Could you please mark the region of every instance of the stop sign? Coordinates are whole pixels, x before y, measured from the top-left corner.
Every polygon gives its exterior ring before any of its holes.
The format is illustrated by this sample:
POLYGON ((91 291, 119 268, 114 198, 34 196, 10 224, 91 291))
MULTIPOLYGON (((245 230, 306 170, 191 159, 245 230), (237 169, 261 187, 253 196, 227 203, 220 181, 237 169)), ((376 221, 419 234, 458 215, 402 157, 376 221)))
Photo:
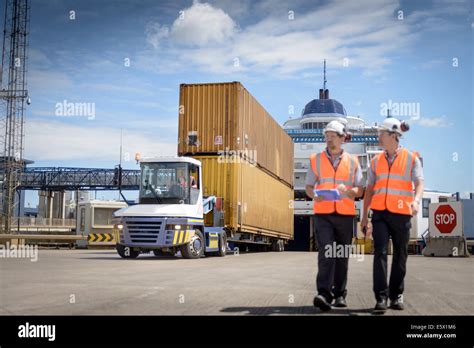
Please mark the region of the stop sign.
POLYGON ((442 233, 448 234, 451 233, 456 226, 457 222, 457 215, 453 208, 449 205, 440 205, 436 210, 434 214, 434 222, 437 229, 442 233))

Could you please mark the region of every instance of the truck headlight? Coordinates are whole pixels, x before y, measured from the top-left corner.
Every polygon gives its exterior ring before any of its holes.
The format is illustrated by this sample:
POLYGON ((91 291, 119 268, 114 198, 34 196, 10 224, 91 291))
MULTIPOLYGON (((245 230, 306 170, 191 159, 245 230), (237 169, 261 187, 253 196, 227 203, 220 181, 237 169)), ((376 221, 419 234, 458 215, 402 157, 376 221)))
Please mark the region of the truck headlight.
POLYGON ((170 225, 166 225, 165 229, 168 230, 174 230, 178 231, 188 229, 189 226, 188 225, 174 224, 168 224, 170 225))
POLYGON ((122 231, 124 229, 124 225, 120 220, 113 223, 113 228, 116 230, 122 231))

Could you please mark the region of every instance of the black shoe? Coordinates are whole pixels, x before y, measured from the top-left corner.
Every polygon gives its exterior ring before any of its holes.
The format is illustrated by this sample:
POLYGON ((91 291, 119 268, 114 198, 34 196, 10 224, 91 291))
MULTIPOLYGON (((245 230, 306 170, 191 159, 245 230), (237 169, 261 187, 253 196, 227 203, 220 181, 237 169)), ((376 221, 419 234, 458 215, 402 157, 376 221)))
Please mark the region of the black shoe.
POLYGON ((383 314, 386 312, 387 308, 387 300, 385 299, 381 300, 377 300, 376 305, 373 311, 374 314, 383 314))
POLYGON ((390 308, 396 310, 403 310, 404 308, 403 299, 403 295, 401 294, 399 295, 398 295, 397 299, 391 300, 390 303, 390 308))
POLYGON ((338 296, 340 297, 336 297, 335 301, 333 306, 336 307, 347 307, 347 303, 344 297, 342 296, 338 296))
POLYGON ((313 302, 314 306, 322 310, 323 311, 328 311, 332 309, 330 302, 327 301, 325 297, 321 295, 318 295, 314 297, 314 301, 313 302))

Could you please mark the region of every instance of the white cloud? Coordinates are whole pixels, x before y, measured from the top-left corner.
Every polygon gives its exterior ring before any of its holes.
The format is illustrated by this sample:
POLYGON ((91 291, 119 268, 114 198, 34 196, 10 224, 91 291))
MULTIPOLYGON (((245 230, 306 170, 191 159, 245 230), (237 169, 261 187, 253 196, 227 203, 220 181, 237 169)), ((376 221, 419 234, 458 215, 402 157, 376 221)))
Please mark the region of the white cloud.
POLYGON ((158 23, 149 23, 147 26, 145 31, 146 35, 146 39, 147 43, 148 43, 156 49, 158 49, 163 39, 167 38, 169 34, 169 29, 165 26, 163 26, 158 23))
POLYGON ((195 1, 191 7, 184 10, 171 26, 170 35, 174 42, 180 44, 196 46, 201 46, 209 44, 221 44, 230 39, 234 34, 236 29, 236 25, 232 18, 222 10, 207 3, 200 3, 195 1))
POLYGON ((68 74, 63 73, 63 72, 47 70, 30 70, 28 78, 28 83, 30 90, 38 93, 50 95, 53 92, 60 92, 66 90, 74 85, 73 81, 68 74))
POLYGON ((439 12, 450 15, 465 15, 470 12, 470 7, 472 3, 471 0, 433 0, 433 4, 435 9, 439 12))
MULTIPOLYGON (((183 18, 177 18, 172 25, 165 40, 161 40, 162 46, 166 45, 167 50, 162 50, 154 44, 160 40, 147 38, 160 53, 147 52, 140 56, 141 67, 151 68, 158 72, 171 72, 181 69, 194 69, 219 74, 230 74, 238 71, 250 73, 273 73, 281 75, 290 75, 320 66, 323 59, 327 57, 329 66, 342 67, 343 58, 348 58, 351 67, 360 67, 373 74, 380 71, 389 61, 390 53, 407 45, 416 38, 409 33, 409 26, 398 22, 393 14, 399 4, 390 0, 382 0, 377 2, 362 0, 354 2, 336 0, 318 8, 300 13, 295 9, 295 20, 287 19, 287 10, 280 13, 272 10, 266 17, 254 24, 239 29, 231 17, 223 11, 207 3, 196 2, 189 8, 184 10, 183 18), (237 58, 239 66, 234 65, 237 58), (161 53, 165 52, 165 58, 161 53)), ((161 26, 157 33, 167 32, 161 26)))
POLYGON ((38 49, 34 48, 29 48, 28 57, 30 66, 46 68, 50 68, 52 65, 52 63, 49 57, 42 51, 38 49))
POLYGON ((186 70, 198 71, 222 75, 239 73, 251 76, 258 74, 270 74, 275 77, 291 78, 321 66, 321 62, 326 58, 330 68, 340 69, 345 58, 349 60, 349 68, 361 68, 365 76, 380 76, 386 66, 417 42, 423 34, 433 29, 433 25, 444 30, 450 22, 442 17, 442 7, 448 5, 442 2, 430 10, 417 11, 407 14, 403 20, 398 20, 396 11, 401 7, 396 0, 362 0, 354 1, 334 0, 314 6, 314 2, 285 2, 276 6, 269 0, 250 5, 247 1, 240 6, 230 6, 228 0, 221 5, 217 1, 211 0, 213 4, 195 2, 184 11, 183 18, 177 18, 168 30, 160 25, 160 32, 167 32, 166 37, 151 42, 161 42, 156 51, 141 52, 138 58, 140 67, 160 73, 170 73, 186 70), (245 10, 252 23, 240 28, 225 10, 243 19, 245 10), (294 20, 288 19, 288 10, 294 10, 294 20))
POLYGON ((421 66, 422 69, 430 69, 438 67, 444 63, 446 63, 444 60, 440 59, 434 59, 422 63, 421 66))
POLYGON ((419 125, 423 127, 434 128, 442 128, 447 127, 452 125, 452 123, 450 123, 445 115, 441 115, 443 116, 430 118, 428 117, 422 117, 415 119, 411 119, 411 123, 414 123, 419 125))
MULTIPOLYGON (((109 160, 113 158, 117 158, 119 153, 120 129, 95 127, 91 125, 76 125, 42 119, 25 122, 26 132, 25 157, 37 160, 74 160, 78 159, 97 160, 109 160)), ((168 142, 161 142, 156 135, 147 135, 140 131, 123 130, 123 153, 129 153, 132 159, 137 152, 145 156, 176 155, 177 147, 176 143, 168 142)), ((93 122, 85 120, 83 122, 93 122)))
POLYGON ((126 84, 128 85, 123 84, 103 83, 93 83, 87 82, 89 83, 84 83, 79 85, 80 88, 84 88, 88 90, 93 89, 103 92, 115 92, 122 93, 123 95, 127 95, 134 94, 143 96, 144 95, 148 95, 146 96, 152 95, 150 89, 141 86, 137 88, 138 84, 126 84))

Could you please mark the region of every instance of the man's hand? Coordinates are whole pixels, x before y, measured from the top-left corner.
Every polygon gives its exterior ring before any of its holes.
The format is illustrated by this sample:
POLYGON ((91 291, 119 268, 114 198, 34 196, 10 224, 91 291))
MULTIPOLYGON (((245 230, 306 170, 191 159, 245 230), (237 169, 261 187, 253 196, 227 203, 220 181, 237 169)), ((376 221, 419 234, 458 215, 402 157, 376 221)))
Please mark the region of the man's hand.
POLYGON ((347 192, 348 193, 349 193, 347 187, 343 184, 339 184, 336 188, 340 193, 341 195, 347 192))
POLYGON ((354 189, 350 189, 346 191, 346 197, 350 198, 350 199, 354 200, 357 195, 355 191, 354 193, 354 189))
POLYGON ((418 201, 414 201, 411 203, 412 215, 413 216, 417 215, 417 214, 419 210, 419 203, 418 201))
POLYGON ((370 236, 372 233, 372 224, 369 222, 367 217, 363 217, 360 224, 361 226, 362 233, 364 234, 366 238, 370 237, 370 236))
POLYGON ((357 194, 354 190, 354 188, 350 189, 348 189, 344 184, 340 184, 335 188, 341 193, 339 194, 344 195, 348 198, 354 200, 357 195, 357 194))
POLYGON ((324 196, 317 196, 315 195, 313 199, 313 200, 317 202, 321 202, 324 201, 324 196))

